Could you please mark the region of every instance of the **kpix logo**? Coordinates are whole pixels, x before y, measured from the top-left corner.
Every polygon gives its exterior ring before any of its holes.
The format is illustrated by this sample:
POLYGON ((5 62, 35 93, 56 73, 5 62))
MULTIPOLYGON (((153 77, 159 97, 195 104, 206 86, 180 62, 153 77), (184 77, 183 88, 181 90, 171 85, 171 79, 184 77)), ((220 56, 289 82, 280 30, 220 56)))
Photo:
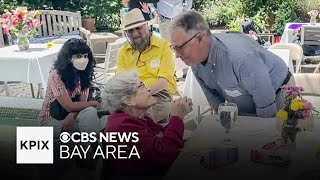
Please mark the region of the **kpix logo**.
POLYGON ((17 139, 16 143, 17 157, 17 164, 52 164, 53 162, 53 127, 17 127, 17 139))

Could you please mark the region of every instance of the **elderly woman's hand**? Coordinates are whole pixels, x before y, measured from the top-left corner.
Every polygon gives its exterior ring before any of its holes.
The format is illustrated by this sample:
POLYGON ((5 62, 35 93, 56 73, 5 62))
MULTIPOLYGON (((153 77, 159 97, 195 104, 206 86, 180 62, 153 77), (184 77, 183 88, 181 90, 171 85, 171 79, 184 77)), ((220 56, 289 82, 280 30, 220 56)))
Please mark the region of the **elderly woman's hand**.
POLYGON ((92 106, 98 110, 102 109, 101 108, 101 104, 97 101, 88 101, 90 102, 90 106, 92 106))
POLYGON ((181 119, 185 119, 184 118, 188 113, 192 111, 192 99, 190 98, 184 97, 176 100, 174 100, 171 113, 171 116, 177 116, 181 118, 181 119))

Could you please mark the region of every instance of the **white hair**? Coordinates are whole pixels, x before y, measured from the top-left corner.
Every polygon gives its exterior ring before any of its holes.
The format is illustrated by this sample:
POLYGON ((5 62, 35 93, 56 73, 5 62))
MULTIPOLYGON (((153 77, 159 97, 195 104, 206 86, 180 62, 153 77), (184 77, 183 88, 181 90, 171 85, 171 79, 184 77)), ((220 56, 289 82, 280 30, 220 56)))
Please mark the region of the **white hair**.
POLYGON ((108 81, 105 88, 104 89, 105 93, 105 97, 103 97, 103 104, 104 108, 109 110, 111 113, 122 110, 125 106, 124 102, 127 97, 127 96, 134 95, 137 91, 140 84, 139 73, 135 70, 129 70, 131 71, 126 71, 122 73, 117 74, 108 81))

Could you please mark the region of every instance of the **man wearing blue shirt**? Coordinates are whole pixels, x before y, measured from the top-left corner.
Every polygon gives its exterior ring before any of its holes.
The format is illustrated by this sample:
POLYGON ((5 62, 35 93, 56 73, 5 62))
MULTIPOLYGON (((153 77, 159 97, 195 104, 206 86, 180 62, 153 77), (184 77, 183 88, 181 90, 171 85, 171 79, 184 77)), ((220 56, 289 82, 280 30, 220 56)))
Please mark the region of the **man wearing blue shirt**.
POLYGON ((151 3, 150 5, 151 11, 159 17, 159 28, 162 39, 163 38, 169 41, 170 41, 170 36, 168 30, 169 25, 173 18, 182 13, 185 11, 190 10, 192 7, 193 0, 185 0, 185 2, 182 1, 184 0, 160 0, 157 4, 157 8, 155 8, 151 3))
POLYGON ((265 49, 252 39, 243 33, 233 32, 211 34, 207 24, 201 15, 195 11, 188 11, 176 17, 170 27, 171 43, 177 57, 179 57, 188 65, 192 66, 192 70, 212 108, 217 109, 220 103, 227 101, 236 103, 240 114, 249 114, 256 115, 260 117, 274 117, 281 104, 281 86, 287 84, 294 84, 294 80, 286 64, 281 58, 265 49))

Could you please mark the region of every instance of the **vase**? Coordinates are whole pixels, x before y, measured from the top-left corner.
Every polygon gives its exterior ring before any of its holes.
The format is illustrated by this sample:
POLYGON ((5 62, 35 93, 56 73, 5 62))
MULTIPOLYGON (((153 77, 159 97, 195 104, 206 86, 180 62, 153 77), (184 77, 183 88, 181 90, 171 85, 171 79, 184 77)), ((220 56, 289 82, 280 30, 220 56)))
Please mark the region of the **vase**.
POLYGON ((284 121, 277 118, 276 124, 277 130, 278 128, 281 132, 281 136, 283 140, 284 144, 287 148, 287 149, 291 151, 295 151, 296 145, 296 138, 297 134, 303 131, 312 131, 313 129, 313 114, 311 114, 309 118, 305 119, 288 120, 284 121))
POLYGON ((310 21, 310 25, 315 25, 317 21, 315 16, 311 16, 310 21))
POLYGON ((28 50, 29 48, 29 41, 28 34, 26 33, 21 33, 17 34, 17 44, 19 48, 20 51, 28 50))
POLYGON ((299 122, 297 123, 292 124, 290 123, 285 122, 284 124, 283 122, 282 128, 281 135, 283 139, 286 144, 290 144, 295 142, 296 136, 298 132, 302 131, 302 130, 301 126, 299 122))

